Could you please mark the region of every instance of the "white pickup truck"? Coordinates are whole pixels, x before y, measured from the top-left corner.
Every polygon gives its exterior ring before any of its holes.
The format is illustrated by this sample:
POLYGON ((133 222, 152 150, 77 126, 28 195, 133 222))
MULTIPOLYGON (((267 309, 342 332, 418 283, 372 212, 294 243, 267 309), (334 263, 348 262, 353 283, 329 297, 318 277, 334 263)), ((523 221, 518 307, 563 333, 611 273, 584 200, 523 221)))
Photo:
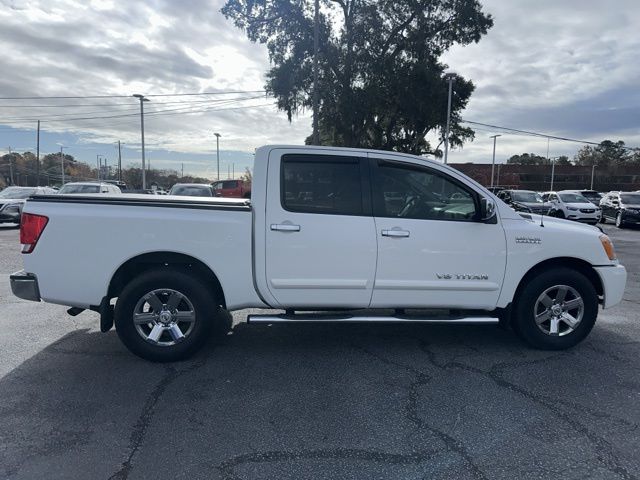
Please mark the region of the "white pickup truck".
POLYGON ((450 167, 415 156, 390 152, 322 147, 265 146, 256 151, 251 199, 184 197, 57 195, 33 197, 25 203, 20 235, 25 270, 10 276, 13 293, 21 298, 70 306, 72 316, 86 309, 99 312, 102 332, 114 325, 122 341, 133 353, 153 361, 175 361, 192 355, 212 331, 226 333, 230 327, 228 311, 251 307, 281 309, 286 313, 248 315, 248 322, 372 321, 379 322, 499 323, 511 326, 526 343, 541 349, 565 349, 586 338, 595 323, 599 304, 608 309, 622 300, 627 270, 618 262, 610 239, 597 228, 560 219, 517 213, 476 182, 450 167))

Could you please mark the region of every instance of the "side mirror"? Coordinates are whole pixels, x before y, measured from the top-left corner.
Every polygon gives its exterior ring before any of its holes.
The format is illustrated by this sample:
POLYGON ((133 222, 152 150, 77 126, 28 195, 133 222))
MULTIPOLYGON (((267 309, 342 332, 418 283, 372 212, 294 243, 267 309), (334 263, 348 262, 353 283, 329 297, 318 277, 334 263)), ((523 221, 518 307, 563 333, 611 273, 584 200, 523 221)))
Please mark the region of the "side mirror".
POLYGON ((480 200, 480 209, 479 220, 485 222, 486 222, 494 218, 496 214, 496 206, 493 200, 482 197, 480 200))
POLYGON ((619 205, 619 200, 615 199, 612 199, 611 202, 614 205, 619 205))

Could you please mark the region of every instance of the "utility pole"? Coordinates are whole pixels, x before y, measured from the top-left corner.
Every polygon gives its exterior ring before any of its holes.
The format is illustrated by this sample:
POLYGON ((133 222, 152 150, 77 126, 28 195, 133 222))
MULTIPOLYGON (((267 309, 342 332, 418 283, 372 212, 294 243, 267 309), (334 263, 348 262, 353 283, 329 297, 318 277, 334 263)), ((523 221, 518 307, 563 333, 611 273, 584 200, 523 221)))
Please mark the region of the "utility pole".
POLYGON ((118 141, 118 181, 121 182, 122 180, 121 160, 121 143, 122 142, 118 141))
POLYGON ((181 166, 181 178, 184 178, 184 163, 182 163, 181 166))
POLYGON ((497 137, 498 137, 502 136, 499 134, 497 134, 489 138, 493 138, 493 154, 492 158, 491 179, 491 187, 495 186, 494 185, 494 177, 495 161, 496 143, 497 137))
POLYGON ((313 145, 319 145, 318 117, 319 105, 318 76, 318 64, 319 42, 319 0, 315 0, 314 25, 314 47, 313 70, 313 145))
POLYGON ((594 184, 594 178, 595 168, 598 166, 595 164, 592 165, 591 177, 590 190, 593 190, 594 184))
POLYGON ((551 176, 550 191, 553 191, 554 180, 555 170, 555 161, 557 158, 558 157, 554 157, 550 159, 552 167, 551 176))
POLYGON ((216 137, 216 141, 217 161, 217 180, 220 180, 220 166, 219 147, 219 138, 222 136, 218 133, 213 133, 216 137))
POLYGON ((235 179, 235 165, 236 164, 232 163, 232 178, 235 179))
POLYGON ((145 156, 145 148, 144 125, 144 110, 143 106, 145 101, 150 101, 141 94, 134 94, 133 97, 139 98, 140 104, 140 108, 141 130, 141 141, 142 163, 142 186, 143 190, 146 190, 146 179, 145 156))
POLYGON ((99 154, 96 155, 97 167, 97 180, 99 181, 101 178, 101 161, 100 159, 101 155, 99 154))
POLYGON ((39 159, 40 151, 40 120, 38 120, 37 123, 37 140, 36 167, 36 175, 37 181, 36 186, 40 186, 40 163, 39 159))
POLYGON ((8 153, 9 158, 10 176, 11 185, 14 185, 13 165, 13 160, 12 153, 10 145, 8 148, 9 154, 8 153))
POLYGON ((448 160, 449 141, 450 121, 451 112, 452 96, 452 88, 453 82, 456 76, 456 73, 446 73, 445 78, 448 82, 448 102, 447 107, 446 128, 444 142, 445 147, 444 158, 444 163, 447 164, 448 160))
POLYGON ((62 185, 66 184, 65 183, 65 173, 64 162, 63 149, 66 147, 60 146, 60 157, 61 161, 62 181, 62 185))

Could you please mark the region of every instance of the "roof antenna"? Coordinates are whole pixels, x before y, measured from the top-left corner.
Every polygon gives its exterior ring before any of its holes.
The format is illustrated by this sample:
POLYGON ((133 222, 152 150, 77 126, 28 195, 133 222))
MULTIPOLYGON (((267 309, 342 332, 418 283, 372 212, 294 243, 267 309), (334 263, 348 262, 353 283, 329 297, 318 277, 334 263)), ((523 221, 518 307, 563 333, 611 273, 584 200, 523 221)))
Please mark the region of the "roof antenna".
POLYGON ((540 226, 543 227, 544 227, 543 218, 544 218, 544 214, 545 210, 544 209, 544 205, 543 207, 540 222, 540 226))

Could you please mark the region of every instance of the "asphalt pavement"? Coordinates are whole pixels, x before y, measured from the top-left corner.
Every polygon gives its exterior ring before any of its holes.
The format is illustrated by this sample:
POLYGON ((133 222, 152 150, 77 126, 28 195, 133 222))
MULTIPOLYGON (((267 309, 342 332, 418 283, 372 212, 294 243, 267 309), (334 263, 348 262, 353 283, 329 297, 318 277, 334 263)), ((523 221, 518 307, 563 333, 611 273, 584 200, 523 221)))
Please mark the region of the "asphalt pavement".
POLYGON ((212 342, 193 360, 171 365, 152 364, 132 356, 120 343, 115 332, 99 333, 97 313, 87 312, 71 318, 62 306, 22 301, 11 295, 7 275, 21 268, 17 229, 0 227, 0 478, 5 479, 486 479, 542 478, 547 479, 632 479, 640 477, 640 304, 640 230, 621 230, 605 225, 630 276, 622 304, 602 313, 591 335, 580 346, 565 352, 542 352, 525 347, 512 333, 493 326, 366 325, 248 325, 241 323, 247 312, 236 312, 234 330, 223 342, 212 342))

